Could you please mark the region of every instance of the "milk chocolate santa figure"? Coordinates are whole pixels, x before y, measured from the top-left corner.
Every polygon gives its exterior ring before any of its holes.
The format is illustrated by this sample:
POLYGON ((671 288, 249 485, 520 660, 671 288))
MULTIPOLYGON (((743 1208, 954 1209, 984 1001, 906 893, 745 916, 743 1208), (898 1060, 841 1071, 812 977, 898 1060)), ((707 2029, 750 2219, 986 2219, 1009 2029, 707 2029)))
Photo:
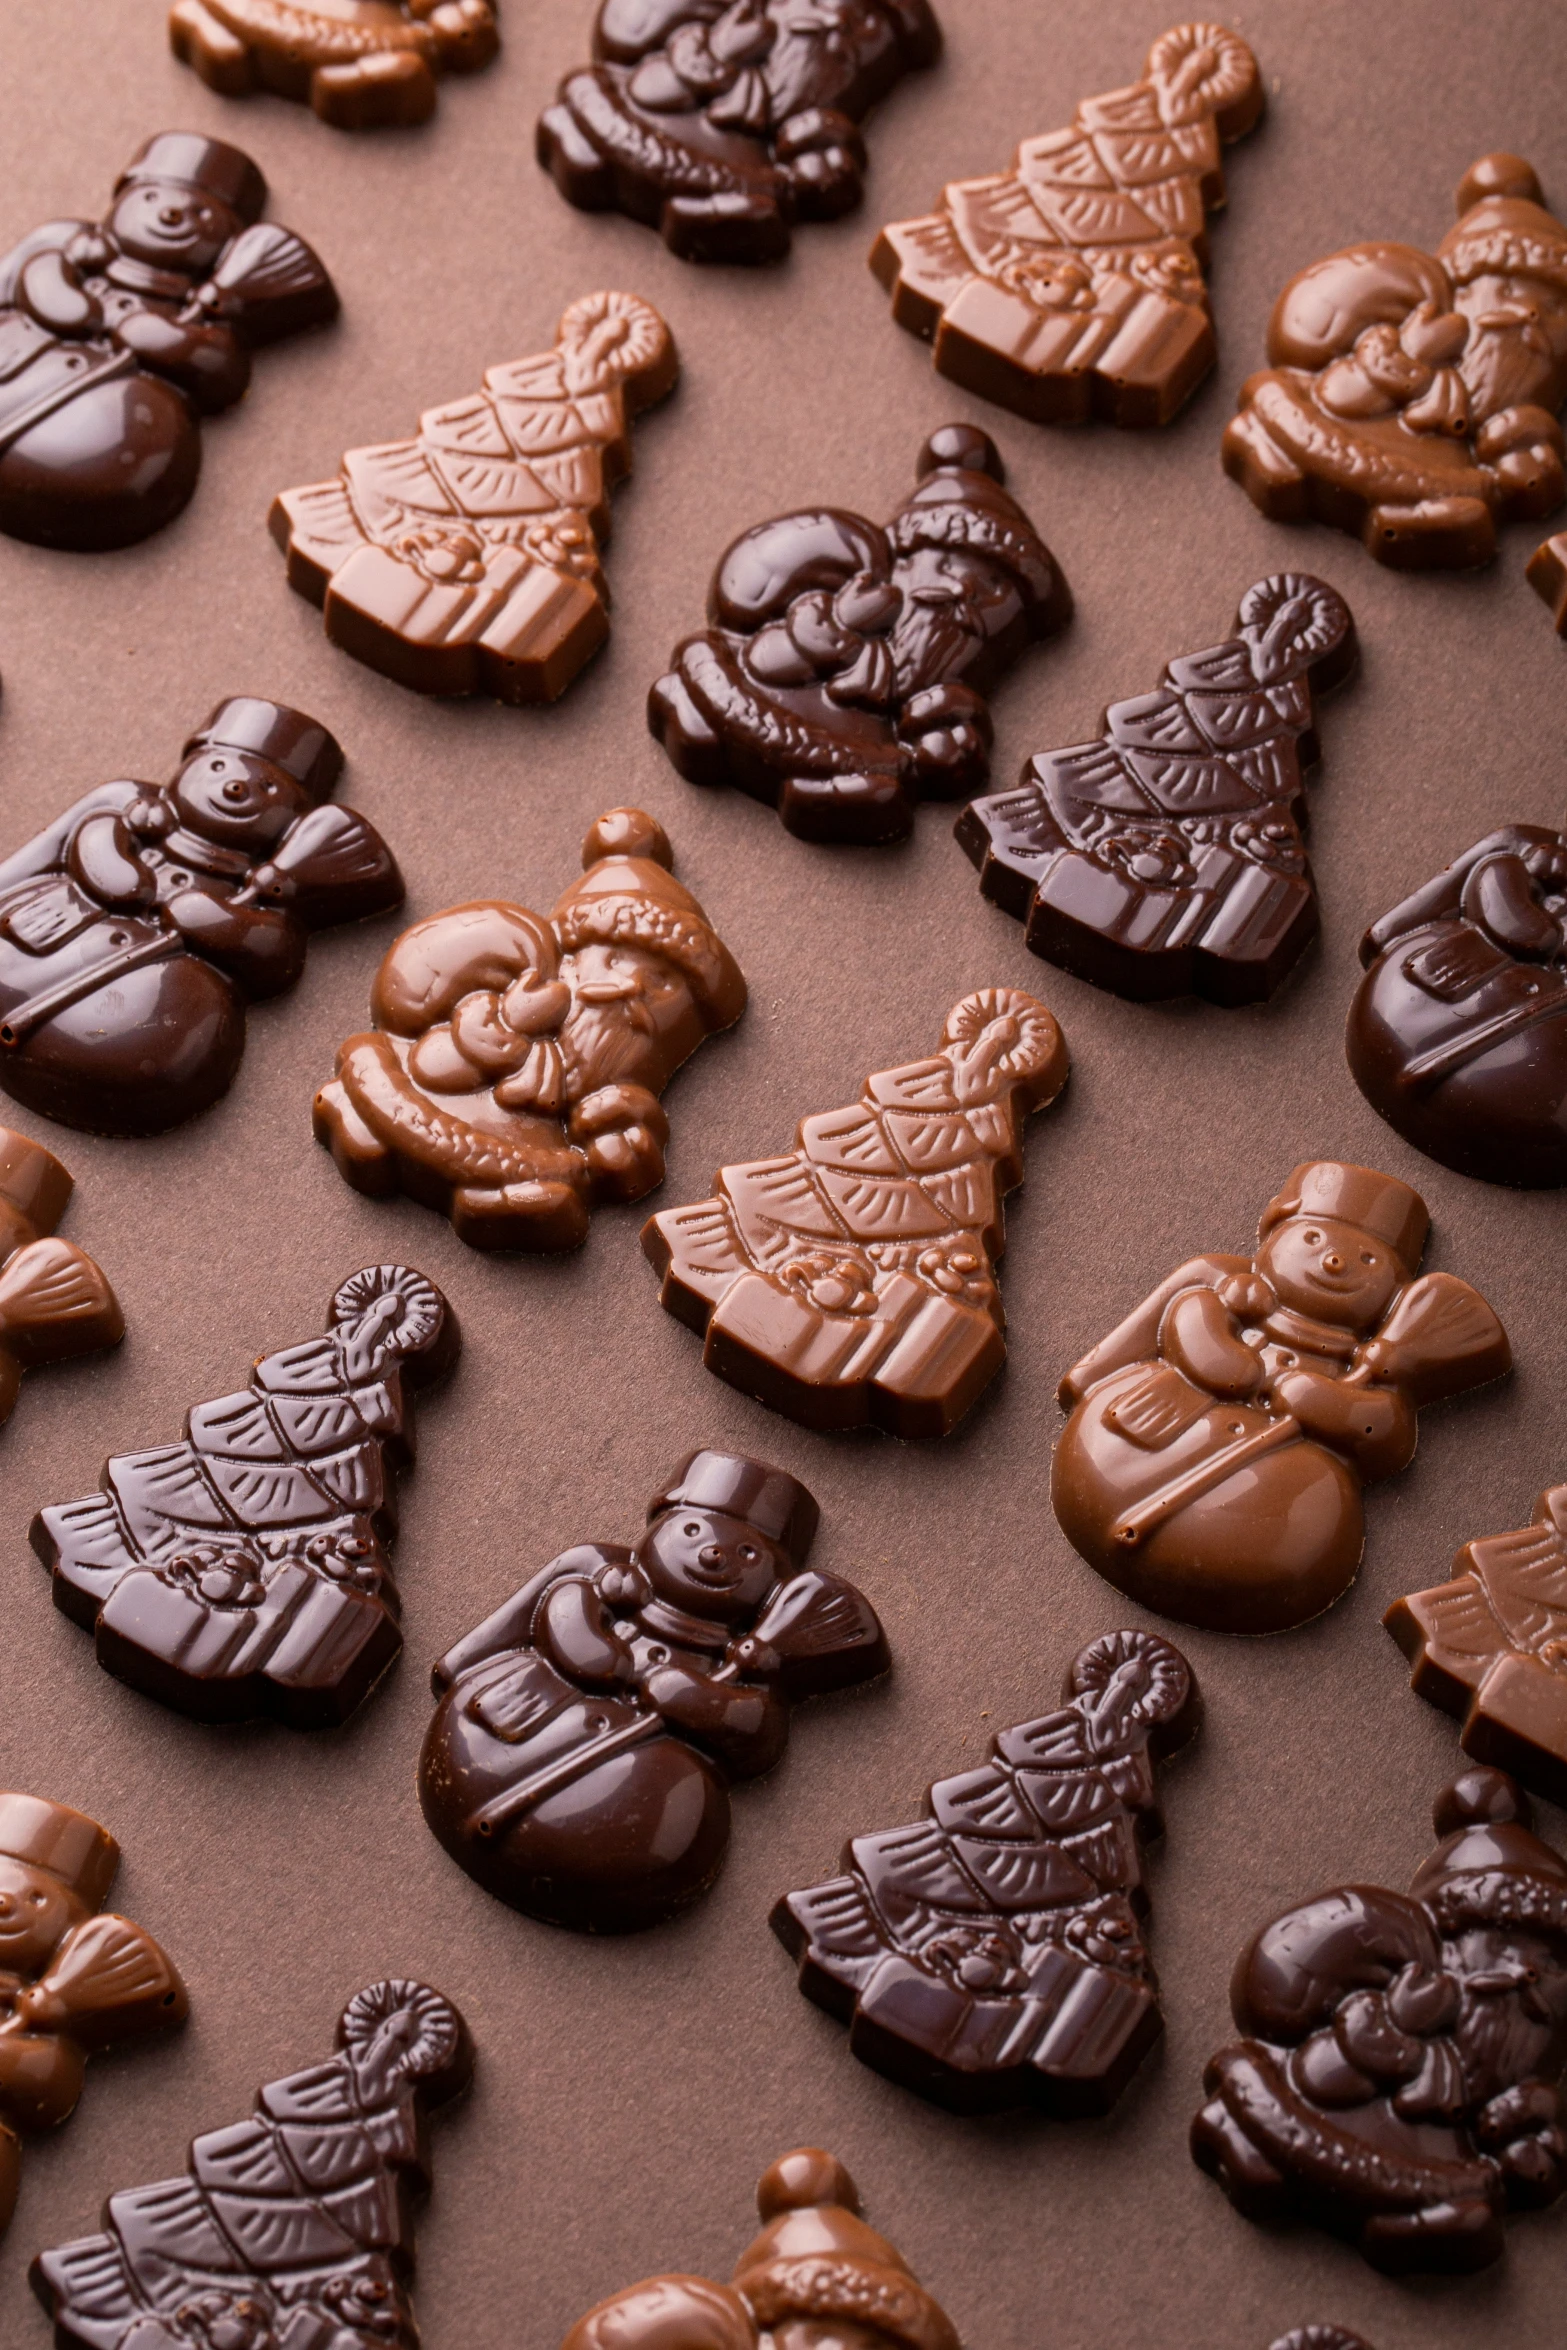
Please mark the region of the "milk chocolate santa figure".
POLYGON ((171 48, 208 86, 226 96, 243 96, 261 88, 304 101, 326 122, 348 129, 421 123, 436 111, 438 75, 478 71, 497 55, 499 37, 493 0, 175 0, 168 19, 171 48))
POLYGON ((0 865, 0 1085, 30 1108, 68 1124, 107 1133, 157 1133, 204 1109, 228 1089, 244 1051, 246 1005, 290 989, 301 975, 312 930, 390 910, 403 899, 403 879, 385 842, 355 810, 327 804, 342 767, 342 749, 326 729, 300 711, 248 697, 222 702, 187 744, 172 784, 115 781, 92 792, 0 865))
POLYGON ((670 250, 690 261, 758 263, 786 255, 795 221, 837 218, 859 204, 867 159, 858 124, 904 74, 937 61, 942 37, 929 0, 601 0, 594 25, 592 65, 568 75, 538 125, 537 156, 570 202, 586 210, 616 209, 659 230, 670 250))
POLYGON ((105 221, 59 220, 34 231, 0 261, 0 531, 45 545, 83 550, 124 546, 160 528, 184 507, 195 488, 201 461, 200 419, 233 405, 248 387, 253 349, 336 316, 338 296, 319 259, 296 235, 276 225, 258 225, 268 192, 261 172, 241 150, 193 133, 165 133, 148 140, 122 175, 105 221))
POLYGON ((124 1319, 115 1294, 97 1264, 73 1243, 59 1239, 54 1232, 74 1188, 69 1172, 50 1153, 16 1132, 0 1126, 0 1424, 9 1417, 25 1370, 118 1344, 124 1334, 124 1319))
POLYGON ((565 2339, 563 2350, 718 2350, 962 2350, 955 2327, 896 2250, 860 2218, 860 2198, 852 2177, 835 2157, 817 2148, 800 2148, 774 2161, 758 2185, 757 2204, 764 2228, 740 2258, 729 2286, 680 2273, 656 2277, 612 2295, 581 2318, 565 2339))
POLYGON ((871 1679, 888 1668, 887 1643, 873 1608, 851 1583, 804 1568, 819 1516, 813 1496, 792 1476, 753 1460, 704 1449, 687 1458, 649 1505, 647 1530, 635 1548, 584 1543, 559 1556, 434 1668, 438 1705, 418 1771, 421 1802, 433 1833, 474 1879, 510 1905, 554 1923, 607 1932, 644 1927, 704 1892, 720 1869, 730 1830, 729 1783, 769 1771, 784 1753, 793 1702, 871 1679))
POLYGON ((1071 616, 1071 593, 1029 518, 1005 489, 1003 463, 990 437, 969 426, 948 425, 930 437, 916 465, 918 485, 885 529, 842 509, 812 508, 756 526, 729 547, 715 574, 709 598, 710 630, 677 646, 671 669, 649 694, 649 724, 680 772, 696 784, 727 783, 776 808, 786 828, 803 838, 835 842, 886 842, 907 836, 920 799, 964 797, 982 788, 988 776, 992 728, 986 697, 1029 644, 1060 632, 1071 616))
POLYGON ((1498 521, 1546 517, 1563 499, 1563 434, 1556 415, 1567 392, 1567 228, 1547 210, 1535 170, 1520 157, 1498 152, 1473 164, 1457 190, 1458 221, 1431 256, 1411 246, 1383 242, 1352 246, 1301 271, 1280 295, 1267 331, 1268 369, 1247 379, 1222 445, 1225 468, 1267 516, 1282 521, 1313 519, 1356 532, 1375 559, 1396 568, 1464 567, 1484 563, 1496 553, 1498 521))
POLYGON ((695 899, 672 875, 673 854, 662 828, 639 809, 616 809, 597 820, 583 844, 583 876, 562 894, 547 920, 507 901, 482 901, 447 910, 414 926, 393 945, 377 976, 371 1006, 378 1026, 339 1047, 336 1076, 315 1099, 315 1130, 352 1186, 376 1198, 404 1193, 448 1213, 458 1236, 473 1247, 542 1251, 580 1246, 595 1202, 640 1199, 663 1179, 668 1122, 658 1097, 675 1071, 707 1036, 737 1021, 746 1001, 745 979, 695 899))
POLYGON ((1332 1889, 1277 1918, 1254 1937, 1233 1975, 1231 2005, 1243 2038, 1218 2052, 1204 2074, 1209 2100, 1192 2124, 1192 2153, 1245 2216, 1264 2221, 1301 2217, 1346 2238, 1386 2272, 1479 2270, 1501 2256, 1505 2212, 1552 2204, 1567 2186, 1567 2135, 1558 2085, 1567 2053, 1567 1861, 1530 1831, 1528 1799, 1503 1772, 1473 1768, 1438 1795, 1433 1812, 1440 1844, 1417 1872, 1407 1895, 1360 1883, 1332 1889))
POLYGON ((101 1913, 119 1864, 119 1846, 106 1830, 74 1809, 24 1793, 0 1792, 0 2119, 0 2234, 12 2216, 21 2174, 21 2135, 53 2128, 71 2117, 83 2089, 87 2055, 177 2026, 189 2012, 186 1989, 168 1956, 144 1930, 119 1915, 101 1913))
POLYGON ((1051 1495, 1060 1525, 1083 1557, 1117 1587, 1158 1612, 1217 1630, 1255 1633, 1291 1628, 1329 1607, 1353 1581, 1363 1547, 1362 1483, 1403 1469, 1415 1452, 1417 1411, 1504 1374, 1512 1356, 1497 1316, 1475 1289, 1446 1272, 1416 1277, 1430 1224, 1425 1202, 1406 1184, 1364 1168, 1329 1161, 1299 1165, 1263 1214, 1255 1257, 1211 1255, 1185 1263, 1062 1380, 1059 1400, 1071 1414, 1055 1453, 1051 1495))
POLYGON ((1071 127, 1025 141, 1007 171, 947 186, 935 213, 883 229, 870 264, 892 296, 896 322, 932 342, 940 374, 1039 423, 1080 422, 1095 414, 1125 426, 1164 425, 1176 414, 1215 363, 1216 346, 1204 275, 1207 251, 1205 214, 1226 202, 1221 146, 1249 133, 1265 108, 1262 76, 1247 43, 1222 26, 1202 21, 1175 26, 1153 43, 1141 81, 1081 102, 1071 127))
POLYGON ((721 1168, 712 1199, 657 1214, 643 1227, 643 1251, 661 1274, 661 1303, 705 1338, 704 1363, 720 1377, 811 1427, 873 1426, 907 1438, 947 1434, 1005 1361, 1004 1314, 994 1269, 1004 1247, 1003 1197, 1021 1181, 1023 1121, 1056 1098, 1068 1077, 1069 1055, 1058 1025, 1043 1004, 1020 991, 997 989, 966 996, 949 1014, 935 1054, 868 1077, 860 1100, 800 1121, 795 1148, 784 1156, 721 1168))

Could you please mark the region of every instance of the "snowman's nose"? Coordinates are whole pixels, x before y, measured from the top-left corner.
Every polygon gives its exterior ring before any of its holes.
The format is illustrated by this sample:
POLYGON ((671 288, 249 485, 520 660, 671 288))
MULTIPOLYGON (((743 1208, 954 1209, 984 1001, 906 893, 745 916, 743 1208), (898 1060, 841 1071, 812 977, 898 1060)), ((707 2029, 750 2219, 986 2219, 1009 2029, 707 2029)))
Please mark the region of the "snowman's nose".
POLYGON ((160 207, 158 216, 161 224, 170 227, 175 227, 181 224, 184 216, 183 207, 171 203, 160 207))
POLYGON ((246 786, 243 780, 237 778, 231 780, 222 787, 223 797, 231 803, 238 803, 246 797, 246 786))
POLYGON ((1322 1260, 1325 1271, 1335 1273, 1343 1268, 1343 1259, 1337 1252, 1328 1252, 1322 1260))

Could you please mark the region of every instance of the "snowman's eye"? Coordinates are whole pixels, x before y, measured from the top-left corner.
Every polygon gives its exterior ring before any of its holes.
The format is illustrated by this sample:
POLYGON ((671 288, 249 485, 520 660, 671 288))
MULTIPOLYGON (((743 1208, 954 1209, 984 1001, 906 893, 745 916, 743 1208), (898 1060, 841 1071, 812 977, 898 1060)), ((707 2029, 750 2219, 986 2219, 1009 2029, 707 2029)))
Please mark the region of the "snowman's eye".
POLYGON ((42 1908, 46 1905, 47 1897, 42 1891, 34 1891, 31 1896, 32 1905, 36 1908, 42 1908))
POLYGON ((1368 1266, 1374 1266, 1378 1261, 1376 1253, 1372 1251, 1361 1251, 1361 1261, 1368 1266))
POLYGON ((749 1546, 741 1546, 740 1557, 747 1562, 754 1562, 758 1555, 755 1549, 749 1546))
POLYGON ((695 1538, 703 1531, 699 1523, 688 1523, 683 1530, 689 1538, 695 1538))

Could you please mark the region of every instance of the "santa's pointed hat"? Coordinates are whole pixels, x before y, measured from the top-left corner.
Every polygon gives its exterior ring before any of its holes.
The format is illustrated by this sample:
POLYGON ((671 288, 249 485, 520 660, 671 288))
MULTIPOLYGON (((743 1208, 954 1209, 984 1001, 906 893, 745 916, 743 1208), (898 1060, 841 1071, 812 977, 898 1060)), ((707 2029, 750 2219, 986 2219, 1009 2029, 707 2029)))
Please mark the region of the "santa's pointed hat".
POLYGON ((1544 1936, 1567 1949, 1567 1860, 1531 1831, 1529 1799, 1508 1774, 1488 1767, 1467 1770, 1438 1796, 1433 1809, 1434 1824, 1443 1841, 1418 1872, 1410 1888, 1411 1896, 1428 1910, 1442 1935, 1450 1935, 1471 1926, 1501 1926, 1544 1936))
POLYGON ((725 1028, 740 1016, 746 1002, 746 983, 735 961, 694 897, 672 874, 673 854, 663 827, 639 809, 610 810, 592 826, 583 845, 583 877, 562 895, 550 917, 565 953, 591 942, 634 945, 660 956, 683 971, 709 1031, 725 1028))
POLYGON ((1004 466, 994 443, 984 432, 964 424, 941 427, 925 444, 917 464, 918 485, 888 527, 888 538, 897 553, 906 554, 923 547, 968 552, 987 558, 1010 574, 1026 606, 1050 604, 1062 595, 1062 585, 1050 554, 1026 513, 1004 486, 1004 466))
POLYGON ((841 2161, 818 2148, 802 2148, 777 2159, 763 2175, 756 2197, 764 2228, 738 2262, 731 2282, 764 2331, 797 2320, 837 2320, 899 2350, 962 2350, 956 2330, 940 2306, 918 2283, 897 2251, 859 2216, 858 2189, 841 2161))

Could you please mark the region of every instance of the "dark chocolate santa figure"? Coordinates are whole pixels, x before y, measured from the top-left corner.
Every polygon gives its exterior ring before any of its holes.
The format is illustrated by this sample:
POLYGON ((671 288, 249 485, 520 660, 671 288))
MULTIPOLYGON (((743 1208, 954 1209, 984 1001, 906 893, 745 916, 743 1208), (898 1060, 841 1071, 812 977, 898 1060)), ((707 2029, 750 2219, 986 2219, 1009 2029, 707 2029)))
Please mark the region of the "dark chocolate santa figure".
POLYGON ((885 1635, 871 1605, 853 1585, 803 1566, 819 1519, 813 1496, 794 1477, 750 1459, 704 1450, 688 1458, 649 1505, 647 1530, 635 1548, 587 1543, 563 1553, 434 1667, 438 1704, 419 1767, 420 1801, 434 1834, 475 1881, 512 1906, 556 1924, 601 1931, 633 1930, 669 1915, 707 1889, 721 1866, 730 1831, 729 1783, 769 1771, 785 1751, 793 1702, 877 1677, 889 1664, 885 1635))
POLYGON ((1079 977, 1139 1001, 1197 994, 1224 1005, 1264 1000, 1279 986, 1319 928, 1317 896, 1303 841, 1306 812, 1304 772, 1319 756, 1313 697, 1349 676, 1358 655, 1349 607, 1331 587, 1306 575, 1277 574, 1256 582, 1242 600, 1236 635, 1223 644, 1173 660, 1156 691, 1110 706, 1100 739, 1033 758, 1016 788, 974 801, 959 818, 955 836, 981 872, 982 893, 1025 922, 1028 946, 1079 977))
POLYGON ((118 1844, 97 1822, 64 1805, 19 1792, 0 1792, 0 2180, 0 2234, 11 2219, 21 2174, 21 2136, 54 2128, 70 2118, 82 2093, 88 2054, 157 2034, 181 2023, 189 2010, 186 1990, 172 1962, 147 1932, 122 1916, 102 1913, 120 1860, 118 1844))
POLYGON ((1511 824, 1491 833, 1369 928, 1359 949, 1366 972, 1347 1017, 1346 1050, 1352 1074, 1373 1107, 1413 1146, 1461 1173, 1524 1188, 1567 1184, 1567 835, 1547 827, 1511 824))
POLYGON ((1190 1741, 1201 1718, 1195 1679, 1180 1652, 1150 1633, 1123 1630, 1082 1649, 1068 1672, 1060 1708, 999 1733, 985 1762, 928 1789, 927 1816, 908 1826, 851 1839, 838 1876, 778 1900, 772 1928, 799 1963, 799 1985, 810 1999, 848 2024, 850 2051, 881 2073, 958 2112, 1002 2111, 1027 2105, 1062 2119, 1108 2112, 1163 2029, 1157 1982, 1140 1925, 1148 1906, 1140 1848, 1162 1831, 1152 1766, 1190 1741))
POLYGON ((867 156, 858 125, 907 72, 936 63, 942 36, 929 0, 601 0, 593 27, 593 64, 568 75, 537 126, 537 157, 572 204, 589 211, 616 209, 659 230, 672 252, 692 261, 759 263, 787 254, 794 222, 837 218, 859 204, 867 156))
POLYGON ((150 138, 122 174, 105 221, 57 220, 35 230, 0 261, 0 531, 44 545, 81 550, 123 547, 162 527, 185 506, 195 487, 201 462, 200 420, 236 403, 248 387, 253 349, 336 316, 339 298, 317 256, 292 231, 259 222, 268 195, 263 175, 243 151, 199 134, 176 132, 150 138))
POLYGON ((30 1531, 33 1548, 52 1573, 55 1604, 94 1634, 98 1661, 117 1677, 198 1719, 233 1721, 269 1716, 296 1727, 326 1727, 347 1718, 400 1654, 399 1600, 386 1549, 396 1525, 394 1478, 414 1456, 410 1389, 434 1381, 454 1362, 460 1342, 455 1318, 436 1285, 401 1265, 379 1265, 354 1273, 333 1297, 326 1333, 260 1358, 245 1388, 193 1408, 182 1441, 109 1459, 99 1492, 39 1512, 30 1531))
POLYGON ((1501 2257, 1507 2210, 1551 2205, 1567 2186, 1567 2135, 1558 2085, 1567 2053, 1567 1861, 1530 1831, 1528 1800, 1505 1773, 1477 1767, 1443 1790, 1433 1807, 1439 1846, 1417 1872, 1407 1895, 1358 1883, 1328 1890, 1263 1927, 1242 1955, 1232 1980, 1231 2007, 1243 2037, 1213 2057, 1203 2080, 1210 2099, 1192 2124, 1191 2151, 1244 2215, 1262 2221, 1300 2217, 1346 2238, 1385 2272, 1477 2270, 1501 2257))
POLYGON ((731 545, 715 572, 709 598, 710 630, 682 643, 649 699, 649 724, 682 775, 699 784, 728 784, 776 808, 786 828, 804 838, 829 842, 887 842, 907 836, 919 800, 967 797, 987 782, 992 728, 986 697, 1031 642, 1059 633, 1072 615, 1068 586, 1026 513, 1005 489, 1003 463, 990 437, 967 425, 948 425, 930 437, 916 465, 918 485, 885 528, 841 509, 811 508, 756 526, 731 545))
POLYGON ((415 2210, 432 2185, 427 2116, 463 2092, 472 2076, 473 2050, 464 2020, 454 2004, 422 1983, 393 1979, 367 1985, 343 2009, 331 2058, 262 2087, 248 2117, 195 2138, 182 2176, 115 2192, 104 2205, 104 2231, 39 2254, 29 2271, 33 2290, 52 2317, 59 2350, 414 2350, 418 2339, 411 2299, 415 2210))
POLYGON ((281 993, 298 982, 312 930, 390 910, 403 900, 403 879, 385 842, 355 810, 327 804, 342 767, 341 746, 316 720, 273 702, 237 697, 221 704, 185 746, 179 771, 168 786, 118 780, 92 792, 0 865, 0 1085, 30 1109, 99 1133, 159 1133, 211 1104, 229 1087, 244 1051, 246 1003, 281 993))

